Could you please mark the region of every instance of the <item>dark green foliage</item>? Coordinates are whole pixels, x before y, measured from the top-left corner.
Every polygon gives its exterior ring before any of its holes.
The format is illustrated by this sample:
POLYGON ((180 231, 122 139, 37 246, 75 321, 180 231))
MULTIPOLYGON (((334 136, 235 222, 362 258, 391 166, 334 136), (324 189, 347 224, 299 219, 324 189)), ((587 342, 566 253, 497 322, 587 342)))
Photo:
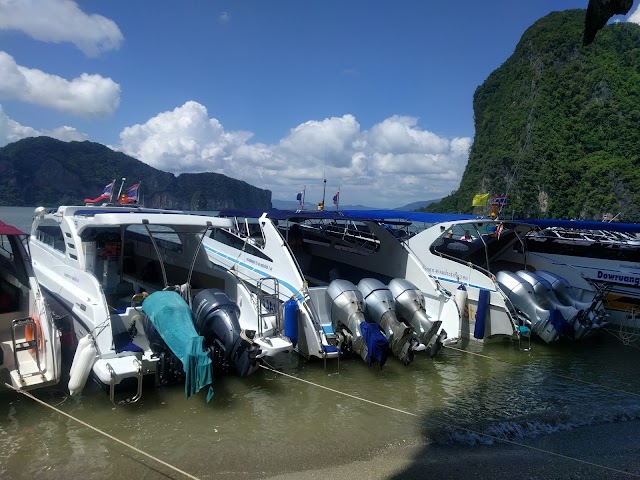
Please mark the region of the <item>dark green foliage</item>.
POLYGON ((84 198, 95 198, 101 194, 105 185, 116 179, 115 195, 117 194, 123 177, 127 179, 124 189, 141 180, 145 206, 193 210, 217 210, 225 208, 271 208, 271 192, 250 185, 245 182, 214 173, 184 174, 177 177, 170 173, 163 172, 122 153, 116 152, 100 144, 88 142, 64 142, 47 137, 36 137, 21 140, 0 149, 0 206, 50 206, 82 204, 84 198))
POLYGON ((640 159, 640 26, 629 23, 612 24, 601 30, 592 45, 582 47, 585 10, 570 10, 550 14, 537 22, 524 33, 512 56, 477 89, 474 96, 475 138, 459 189, 438 203, 427 207, 428 211, 472 212, 471 201, 476 193, 508 194, 508 213, 520 218, 539 217, 599 219, 604 212, 620 213, 623 221, 640 221, 640 171, 637 167, 640 159))

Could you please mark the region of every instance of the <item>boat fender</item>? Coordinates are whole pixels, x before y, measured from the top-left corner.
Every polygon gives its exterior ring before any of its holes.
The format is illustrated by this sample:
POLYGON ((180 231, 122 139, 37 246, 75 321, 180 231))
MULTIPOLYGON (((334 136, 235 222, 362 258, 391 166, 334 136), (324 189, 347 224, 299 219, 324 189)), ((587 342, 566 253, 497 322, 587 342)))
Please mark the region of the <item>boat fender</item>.
POLYGON ((294 346, 297 344, 298 334, 298 302, 293 298, 291 298, 285 302, 284 307, 284 332, 285 336, 289 338, 294 346))
POLYGON ((467 304, 468 294, 466 288, 464 284, 460 284, 456 290, 454 300, 459 310, 461 317, 461 321, 464 323, 468 323, 469 315, 467 304))
POLYGON ((78 342, 74 355, 70 369, 69 374, 70 379, 74 373, 74 368, 78 363, 78 358, 83 349, 89 344, 91 343, 91 336, 92 335, 88 334, 81 338, 78 342))
POLYGON ((84 347, 72 366, 73 372, 73 376, 71 376, 68 385, 69 391, 71 396, 80 395, 86 383, 96 358, 96 348, 92 342, 84 347))
POLYGON ((474 338, 479 339, 484 338, 485 332, 486 316, 489 303, 490 291, 485 289, 480 289, 479 291, 478 306, 475 321, 474 338))

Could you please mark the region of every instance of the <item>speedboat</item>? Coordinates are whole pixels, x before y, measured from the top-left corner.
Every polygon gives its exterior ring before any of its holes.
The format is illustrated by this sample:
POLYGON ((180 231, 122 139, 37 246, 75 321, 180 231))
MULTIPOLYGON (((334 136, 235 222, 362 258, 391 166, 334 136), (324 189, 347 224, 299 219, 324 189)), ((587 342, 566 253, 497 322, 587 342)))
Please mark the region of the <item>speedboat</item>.
MULTIPOLYGON (((463 285, 468 293, 468 314, 475 338, 488 335, 490 327, 485 320, 491 317, 508 317, 519 330, 527 329, 548 344, 563 338, 581 340, 600 330, 607 320, 601 292, 594 288, 585 290, 584 295, 578 296, 572 290, 569 281, 564 276, 564 270, 555 268, 548 263, 540 263, 533 267, 524 247, 527 235, 537 227, 528 223, 481 218, 433 223, 406 241, 406 247, 415 253, 441 281, 454 285, 463 285), (485 307, 484 326, 479 326, 477 320, 485 307)), ((428 214, 423 214, 423 219, 429 219, 428 214)))
POLYGON ((30 390, 53 385, 59 382, 61 375, 61 344, 58 329, 46 304, 33 271, 28 253, 28 235, 16 228, 0 221, 0 372, 5 382, 18 390, 30 390))
MULTIPOLYGON (((295 302, 299 313, 296 328, 300 331, 297 351, 303 355, 325 358, 326 347, 336 346, 341 353, 354 351, 365 359, 371 360, 362 344, 366 345, 369 337, 363 335, 362 330, 377 333, 371 325, 378 325, 388 342, 391 353, 406 364, 411 362, 416 351, 427 350, 433 356, 446 344, 456 342, 459 335, 460 311, 452 295, 444 290, 413 256, 409 255, 395 239, 391 243, 387 237, 366 231, 363 221, 328 212, 226 210, 218 214, 232 219, 235 225, 229 229, 219 229, 203 242, 211 261, 232 270, 245 282, 257 286, 263 278, 272 277, 277 281, 279 302, 295 302), (338 225, 357 222, 362 229, 340 233, 338 225), (408 272, 422 284, 420 288, 408 280, 408 272), (427 302, 422 290, 429 290, 431 294, 427 302), (351 305, 355 312, 348 313, 351 305)), ((384 228, 372 221, 371 229, 384 228)))
POLYGON ((605 297, 605 306, 609 315, 609 324, 632 330, 640 330, 640 242, 636 234, 640 231, 640 225, 629 223, 539 219, 528 221, 540 228, 527 235, 525 245, 509 252, 510 258, 526 255, 528 265, 538 270, 550 270, 566 278, 571 287, 572 294, 588 302, 595 289, 605 297))
POLYGON ((283 333, 280 319, 260 306, 261 300, 226 269, 211 264, 201 246, 204 238, 213 230, 232 226, 229 219, 133 206, 107 204, 100 206, 63 206, 49 211, 42 207, 36 208, 30 242, 33 265, 41 285, 51 300, 52 308, 71 315, 77 345, 70 371, 69 390, 72 395, 81 393, 90 375, 109 391, 113 403, 116 386, 130 384, 135 385, 135 394, 123 402, 135 402, 141 397, 144 377, 162 383, 184 383, 187 397, 211 384, 213 373, 232 372, 243 377, 254 373, 263 359, 292 349, 292 343, 283 333))

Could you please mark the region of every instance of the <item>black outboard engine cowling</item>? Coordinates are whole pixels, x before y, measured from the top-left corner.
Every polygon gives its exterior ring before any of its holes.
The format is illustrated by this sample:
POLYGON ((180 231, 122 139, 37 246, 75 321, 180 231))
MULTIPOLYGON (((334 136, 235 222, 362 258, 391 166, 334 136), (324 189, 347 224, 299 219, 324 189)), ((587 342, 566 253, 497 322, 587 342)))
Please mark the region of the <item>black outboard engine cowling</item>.
POLYGON ((253 341, 255 331, 241 329, 239 321, 240 310, 236 303, 231 300, 226 293, 218 289, 206 289, 197 294, 193 300, 192 307, 196 331, 205 338, 205 342, 212 350, 212 360, 215 367, 220 367, 225 370, 233 369, 241 376, 248 376, 259 368, 259 362, 256 357, 261 351, 253 341))
POLYGON ((396 356, 406 365, 412 362, 414 355, 414 342, 413 337, 414 333, 412 327, 398 320, 395 311, 395 302, 393 296, 388 288, 379 280, 372 278, 364 278, 358 284, 358 290, 362 293, 365 303, 365 313, 370 320, 380 325, 388 339, 393 353, 396 356))

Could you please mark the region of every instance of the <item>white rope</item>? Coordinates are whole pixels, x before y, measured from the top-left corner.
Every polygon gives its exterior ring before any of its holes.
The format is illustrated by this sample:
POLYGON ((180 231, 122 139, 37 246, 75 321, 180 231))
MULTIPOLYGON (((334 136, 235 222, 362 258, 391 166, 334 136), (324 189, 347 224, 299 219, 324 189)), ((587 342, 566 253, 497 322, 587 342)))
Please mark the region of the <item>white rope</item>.
MULTIPOLYGON (((532 450, 564 459, 570 460, 587 465, 618 473, 634 477, 640 478, 640 475, 591 462, 551 451, 502 438, 463 427, 449 424, 431 418, 429 421, 445 427, 453 427, 480 436, 486 437, 497 441, 532 450)), ((414 417, 418 417, 417 414, 386 405, 318 384, 285 373, 263 365, 261 365, 261 368, 304 383, 327 390, 334 393, 377 406, 414 417)))
POLYGON ((142 455, 147 457, 180 474, 188 478, 195 480, 199 480, 199 478, 190 474, 139 449, 105 432, 83 421, 78 419, 67 413, 60 410, 54 406, 50 405, 34 396, 31 393, 17 389, 11 385, 5 383, 5 386, 30 398, 40 404, 47 407, 92 430, 124 446, 129 448, 142 455))

